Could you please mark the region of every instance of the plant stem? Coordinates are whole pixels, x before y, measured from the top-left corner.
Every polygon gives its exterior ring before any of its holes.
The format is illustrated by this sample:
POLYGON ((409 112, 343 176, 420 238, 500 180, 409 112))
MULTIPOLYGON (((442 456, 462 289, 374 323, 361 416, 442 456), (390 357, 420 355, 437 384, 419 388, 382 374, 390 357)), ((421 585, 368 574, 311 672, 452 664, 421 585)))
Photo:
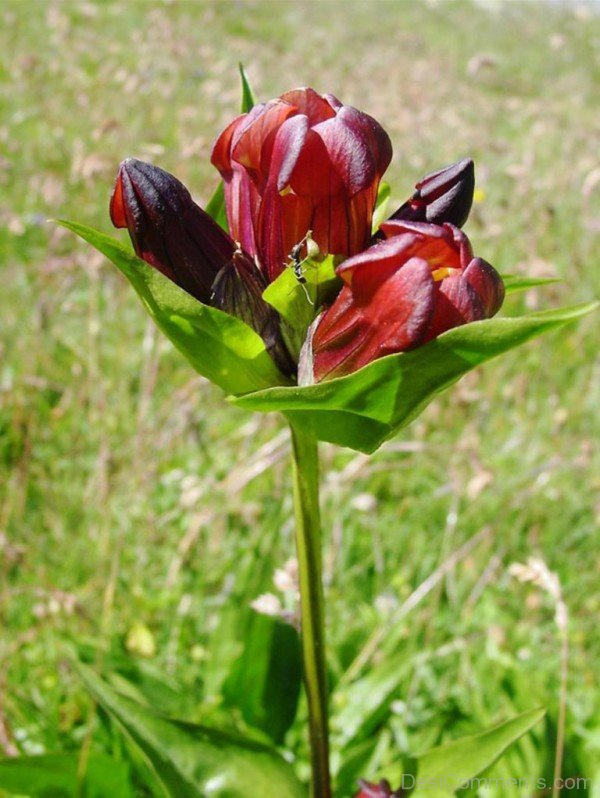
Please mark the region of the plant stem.
POLYGON ((328 696, 325 651, 324 600, 322 578, 322 548, 319 503, 319 466, 317 441, 291 425, 293 461, 294 501, 296 524, 296 539, 299 573, 301 612, 301 628, 304 681, 308 704, 312 779, 310 794, 312 798, 331 798, 329 762, 328 711, 328 696))

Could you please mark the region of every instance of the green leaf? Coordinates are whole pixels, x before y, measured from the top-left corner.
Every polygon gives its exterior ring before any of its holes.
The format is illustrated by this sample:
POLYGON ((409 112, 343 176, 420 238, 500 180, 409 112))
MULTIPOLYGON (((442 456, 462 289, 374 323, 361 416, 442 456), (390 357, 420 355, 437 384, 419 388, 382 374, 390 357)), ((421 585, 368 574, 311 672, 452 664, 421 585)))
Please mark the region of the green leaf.
POLYGON ((572 307, 535 313, 517 318, 495 318, 454 328, 427 344, 412 351, 384 357, 349 375, 310 386, 278 387, 231 399, 234 404, 252 410, 264 412, 279 410, 291 421, 319 439, 370 453, 412 420, 441 392, 452 385, 473 368, 545 332, 575 321, 599 307, 599 303, 589 303, 572 307))
POLYGON ((80 753, 60 753, 7 759, 0 761, 0 791, 37 798, 133 798, 134 794, 129 775, 129 766, 126 762, 112 759, 102 755, 90 755, 81 782, 78 777, 80 753))
POLYGON ((166 277, 133 254, 118 241, 94 229, 73 222, 59 221, 61 225, 74 232, 109 258, 130 282, 140 297, 146 309, 157 325, 198 372, 229 393, 241 394, 278 384, 289 384, 289 380, 278 371, 259 335, 243 322, 215 308, 202 304, 166 277))
POLYGON ((242 86, 242 98, 241 109, 242 113, 247 113, 257 104, 255 96, 252 90, 243 64, 240 62, 238 66, 240 74, 242 86))
POLYGON ((339 706, 332 718, 332 727, 339 745, 346 746, 355 740, 371 736, 382 719, 387 713, 390 704, 397 693, 399 688, 413 664, 410 660, 401 660, 397 657, 393 657, 383 663, 372 668, 366 675, 349 686, 337 689, 334 695, 334 704, 339 706))
POLYGON ((527 290, 534 287, 544 286, 562 282, 559 278, 534 278, 525 276, 513 275, 502 275, 502 277, 507 295, 527 290))
MULTIPOLYGON (((452 798, 456 791, 491 767, 501 756, 509 746, 525 734, 545 716, 545 709, 536 709, 524 713, 510 720, 481 733, 454 741, 433 749, 417 757, 417 770, 412 798, 452 798)), ((409 776, 404 787, 413 787, 412 780, 409 776)))
POLYGON ((379 228, 382 222, 388 218, 388 210, 391 194, 391 186, 385 182, 381 182, 379 186, 372 222, 372 233, 375 234, 379 228))
POLYGON ((290 353, 297 359, 309 326, 317 314, 322 304, 332 300, 339 291, 341 281, 334 273, 339 258, 330 255, 319 258, 306 258, 300 265, 304 282, 299 282, 292 267, 287 268, 263 291, 263 298, 278 311, 284 323, 283 330, 290 353))
POLYGON ((229 233, 229 228, 226 211, 224 188, 224 184, 221 180, 205 208, 206 213, 226 232, 229 233))
POLYGON ((259 743, 209 727, 169 719, 114 691, 88 667, 78 664, 77 669, 91 694, 101 707, 118 722, 149 759, 168 795, 174 798, 247 798, 252 795, 268 798, 306 798, 306 791, 297 779, 291 766, 272 749, 259 743))
POLYGON ((267 733, 276 744, 282 744, 286 733, 295 719, 300 691, 302 676, 301 646, 298 633, 292 626, 277 619, 253 612, 247 630, 243 652, 235 662, 224 686, 224 695, 228 704, 238 706, 246 723, 267 733))

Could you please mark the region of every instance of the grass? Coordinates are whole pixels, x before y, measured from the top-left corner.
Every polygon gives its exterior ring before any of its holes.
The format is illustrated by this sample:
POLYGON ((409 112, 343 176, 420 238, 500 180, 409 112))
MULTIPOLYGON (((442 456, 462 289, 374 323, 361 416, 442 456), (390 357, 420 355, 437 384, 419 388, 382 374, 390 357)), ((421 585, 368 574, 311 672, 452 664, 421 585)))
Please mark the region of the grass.
MULTIPOLYGON (((151 160, 176 174, 205 202, 217 181, 207 158, 212 139, 238 110, 237 61, 244 61, 258 97, 269 98, 299 83, 332 92, 376 117, 390 133, 396 153, 387 177, 400 201, 425 172, 470 153, 478 165, 479 200, 467 228, 476 250, 504 272, 557 276, 564 282, 508 301, 505 312, 586 301, 600 294, 598 136, 600 18, 589 5, 353 2, 4 2, 0 7, 0 476, 0 611, 5 632, 0 643, 0 744, 6 754, 76 749, 85 743, 118 753, 121 739, 99 722, 64 657, 72 647, 99 663, 139 664, 146 676, 141 687, 165 708, 196 719, 223 711, 222 683, 241 644, 250 601, 272 588, 272 575, 293 553, 287 436, 279 419, 252 416, 228 406, 150 326, 131 292, 110 265, 45 219, 62 216, 109 230, 107 203, 117 164, 127 154, 151 160)), ((599 379, 595 318, 565 332, 548 336, 468 377, 371 459, 324 445, 327 586, 335 745, 340 749, 356 726, 353 748, 366 776, 397 775, 403 755, 541 703, 549 708, 548 723, 515 749, 496 773, 523 778, 551 774, 558 707, 560 649, 551 603, 544 594, 509 577, 508 566, 535 553, 559 574, 569 613, 570 669, 564 774, 600 780, 600 762, 598 490, 599 379), (412 592, 442 566, 441 576, 418 602, 412 592), (475 542, 445 568, 448 557, 476 535, 475 542)), ((287 739, 302 761, 302 715, 287 739)), ((498 795, 524 794, 504 786, 498 795)))

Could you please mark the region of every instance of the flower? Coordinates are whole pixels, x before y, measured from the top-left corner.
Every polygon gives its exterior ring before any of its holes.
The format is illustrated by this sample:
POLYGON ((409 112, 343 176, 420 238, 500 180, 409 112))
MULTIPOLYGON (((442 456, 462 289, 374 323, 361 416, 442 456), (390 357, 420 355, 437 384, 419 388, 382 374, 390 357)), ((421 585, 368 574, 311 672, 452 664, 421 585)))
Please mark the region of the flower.
POLYGON ((491 265, 473 255, 469 242, 459 228, 467 218, 473 200, 474 164, 468 158, 432 173, 417 183, 415 192, 372 237, 372 218, 380 180, 392 157, 389 136, 372 117, 342 103, 332 95, 319 95, 311 88, 299 88, 237 117, 217 138, 210 158, 222 175, 230 236, 194 202, 187 188, 172 175, 155 166, 130 158, 121 164, 109 207, 114 226, 128 229, 136 254, 197 299, 243 321, 258 333, 281 373, 291 377, 298 371, 302 385, 347 374, 384 355, 409 350, 458 325, 492 316, 500 308, 504 293, 501 280, 491 265), (336 271, 343 285, 336 299, 310 326, 297 368, 285 342, 294 331, 284 328, 278 312, 262 298, 264 290, 291 262, 292 254, 309 239, 324 253, 343 259, 336 271))
POLYGON ((405 351, 426 343, 452 327, 493 316, 501 306, 504 296, 503 282, 493 267, 480 258, 474 258, 470 242, 459 228, 451 224, 437 225, 425 222, 408 222, 392 220, 382 224, 381 231, 385 238, 359 254, 344 261, 336 270, 345 283, 336 300, 313 324, 303 348, 300 367, 303 382, 319 381, 347 374, 385 355, 405 351))
POLYGON ((372 117, 342 103, 332 95, 319 96, 312 88, 300 88, 286 93, 277 99, 254 107, 249 113, 238 116, 218 137, 213 148, 211 160, 224 178, 228 223, 232 235, 251 256, 257 256, 269 280, 274 280, 283 270, 292 247, 304 238, 308 230, 323 253, 351 256, 363 250, 370 242, 372 215, 380 179, 391 159, 392 149, 388 135, 372 117))
POLYGON ((265 277, 253 259, 194 202, 185 186, 171 174, 153 165, 129 157, 121 163, 110 203, 111 219, 116 228, 127 228, 137 255, 166 276, 198 300, 239 318, 253 328, 263 339, 267 349, 282 372, 289 375, 296 370, 281 336, 279 314, 261 298, 267 283, 265 277))
POLYGON ((378 785, 369 783, 361 779, 359 782, 361 788, 354 798, 394 798, 394 794, 388 781, 384 780, 380 781, 378 785))

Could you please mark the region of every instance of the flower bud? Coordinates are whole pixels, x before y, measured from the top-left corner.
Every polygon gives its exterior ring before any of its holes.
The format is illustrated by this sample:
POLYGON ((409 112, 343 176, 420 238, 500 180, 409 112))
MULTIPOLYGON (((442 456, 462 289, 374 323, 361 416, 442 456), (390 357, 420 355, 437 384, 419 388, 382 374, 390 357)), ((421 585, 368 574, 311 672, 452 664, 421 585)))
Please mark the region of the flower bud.
POLYGON ((281 336, 279 314, 262 299, 262 292, 268 283, 254 261, 194 202, 185 186, 173 176, 159 168, 134 159, 127 159, 121 163, 110 205, 111 218, 115 227, 128 229, 136 254, 201 302, 211 305, 245 322, 263 338, 266 347, 279 369, 287 375, 294 373, 295 368, 281 336))
POLYGON ((189 192, 181 182, 164 170, 130 157, 121 163, 110 204, 110 216, 115 227, 128 229, 134 248, 138 256, 160 271, 201 302, 209 303, 213 282, 218 272, 233 256, 235 245, 231 238, 193 201, 189 192))
POLYGON ((295 371, 295 366, 284 343, 281 333, 279 316, 275 309, 263 299, 262 294, 267 285, 266 279, 253 260, 240 249, 236 249, 230 261, 221 268, 212 285, 211 305, 242 320, 259 334, 277 366, 284 373, 291 376, 295 371))
POLYGON ((392 215, 391 220, 408 221, 425 221, 436 224, 450 223, 461 228, 467 220, 472 205, 475 184, 474 163, 469 157, 440 170, 429 174, 416 184, 416 190, 410 199, 406 202, 392 215))
POLYGON ((394 794, 388 781, 384 780, 380 781, 378 785, 369 783, 361 779, 359 782, 361 789, 354 798, 394 798, 394 794))
POLYGON ((343 262, 336 271, 346 284, 333 304, 314 324, 301 356, 302 380, 316 382, 350 373, 382 356, 412 349, 431 340, 447 330, 466 323, 491 317, 498 311, 505 296, 501 278, 491 265, 479 258, 474 258, 469 240, 458 228, 448 224, 441 226, 427 223, 388 221, 380 228, 385 238, 358 255, 343 262))

